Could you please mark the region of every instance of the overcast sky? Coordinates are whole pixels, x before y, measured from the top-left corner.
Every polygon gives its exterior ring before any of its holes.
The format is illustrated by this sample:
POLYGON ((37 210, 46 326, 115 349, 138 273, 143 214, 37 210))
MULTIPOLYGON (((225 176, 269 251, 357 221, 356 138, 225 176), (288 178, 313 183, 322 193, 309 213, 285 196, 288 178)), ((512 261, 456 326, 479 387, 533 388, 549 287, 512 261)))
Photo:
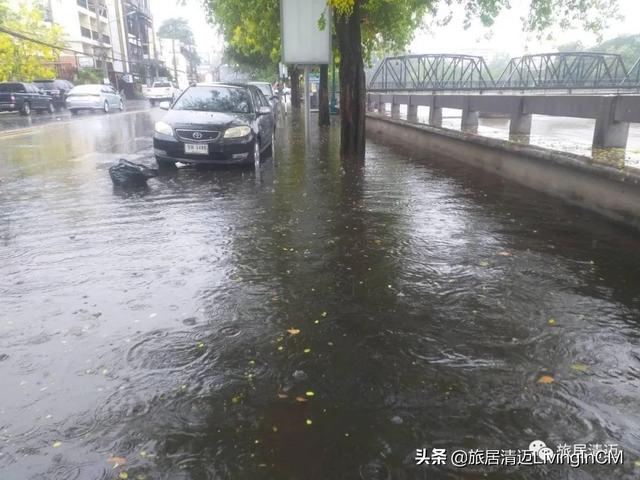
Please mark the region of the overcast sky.
MULTIPOLYGON (((585 45, 595 44, 597 40, 594 35, 578 30, 563 31, 556 29, 553 33, 553 39, 541 41, 534 35, 523 33, 521 17, 526 14, 526 8, 530 0, 512 0, 512 8, 501 13, 491 30, 476 24, 467 30, 463 29, 463 15, 460 10, 449 25, 417 33, 409 49, 412 53, 462 53, 489 56, 504 52, 514 56, 526 53, 541 53, 555 50, 557 45, 580 39, 585 45)), ((152 0, 152 10, 156 30, 166 18, 182 16, 188 20, 194 33, 199 51, 203 53, 213 50, 222 51, 222 42, 215 30, 206 21, 206 17, 200 0, 188 0, 186 6, 178 6, 174 0, 152 0)), ((622 34, 640 34, 638 22, 640 15, 640 0, 619 0, 622 20, 613 22, 603 36, 605 40, 622 34)))

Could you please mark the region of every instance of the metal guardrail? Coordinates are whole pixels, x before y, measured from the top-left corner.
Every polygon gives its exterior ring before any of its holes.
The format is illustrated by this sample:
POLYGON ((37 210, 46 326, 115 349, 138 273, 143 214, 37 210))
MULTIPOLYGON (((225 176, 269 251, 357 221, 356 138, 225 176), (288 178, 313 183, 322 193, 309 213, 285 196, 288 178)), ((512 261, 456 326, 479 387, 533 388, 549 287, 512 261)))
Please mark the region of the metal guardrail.
POLYGON ((465 90, 562 89, 585 89, 640 88, 640 59, 628 71, 621 56, 617 54, 590 52, 565 52, 559 53, 528 55, 511 59, 498 79, 494 80, 483 57, 464 55, 441 54, 408 55, 385 58, 376 69, 369 83, 369 90, 381 92, 400 91, 414 92, 422 91, 465 90))

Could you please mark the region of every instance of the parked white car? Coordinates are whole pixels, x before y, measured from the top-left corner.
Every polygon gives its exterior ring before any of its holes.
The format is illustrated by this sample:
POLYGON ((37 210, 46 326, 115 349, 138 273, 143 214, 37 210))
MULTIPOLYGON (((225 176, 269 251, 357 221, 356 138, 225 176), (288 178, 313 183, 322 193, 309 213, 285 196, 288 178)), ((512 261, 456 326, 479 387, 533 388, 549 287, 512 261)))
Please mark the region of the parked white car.
POLYGON ((124 109, 124 103, 120 94, 110 85, 90 84, 79 85, 70 90, 66 99, 66 105, 68 110, 74 115, 82 110, 103 111, 108 114, 112 109, 117 109, 121 111, 124 109))
POLYGON ((148 100, 153 107, 156 102, 167 101, 173 102, 173 100, 179 95, 179 91, 170 81, 158 81, 153 83, 151 87, 146 88, 143 93, 148 100))

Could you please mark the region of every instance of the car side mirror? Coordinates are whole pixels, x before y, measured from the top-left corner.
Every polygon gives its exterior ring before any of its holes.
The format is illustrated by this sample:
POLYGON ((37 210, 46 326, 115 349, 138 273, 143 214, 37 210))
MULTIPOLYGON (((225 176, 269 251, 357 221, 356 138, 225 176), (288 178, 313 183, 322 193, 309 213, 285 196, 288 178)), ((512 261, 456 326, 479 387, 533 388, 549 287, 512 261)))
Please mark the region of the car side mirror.
POLYGON ((159 108, 165 110, 169 110, 171 106, 171 103, 168 101, 163 101, 159 103, 159 108))
POLYGON ((263 106, 259 107, 257 112, 259 116, 260 115, 263 115, 272 113, 272 111, 270 107, 266 106, 263 106))

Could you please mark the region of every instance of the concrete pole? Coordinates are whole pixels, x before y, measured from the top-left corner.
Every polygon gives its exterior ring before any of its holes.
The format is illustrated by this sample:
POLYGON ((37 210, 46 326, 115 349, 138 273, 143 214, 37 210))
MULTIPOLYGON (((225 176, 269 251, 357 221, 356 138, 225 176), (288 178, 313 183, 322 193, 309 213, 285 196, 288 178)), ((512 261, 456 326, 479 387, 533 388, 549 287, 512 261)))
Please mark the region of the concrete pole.
POLYGON ((429 106, 429 118, 428 122, 430 126, 441 127, 442 125, 442 108, 436 106, 436 99, 432 95, 431 102, 429 106))
POLYGON ((304 69, 304 110, 305 132, 307 140, 309 139, 310 135, 310 83, 309 85, 310 70, 311 66, 305 64, 304 69))
POLYGON ((518 107, 516 111, 511 113, 510 118, 509 132, 510 136, 529 136, 531 132, 532 119, 532 115, 524 113, 524 99, 520 99, 518 107))
POLYGON ((417 105, 412 105, 412 97, 410 96, 408 97, 407 108, 407 120, 410 121, 417 121, 417 117, 418 117, 417 113, 418 107, 417 105))
POLYGON ((477 132, 478 124, 478 112, 470 110, 470 102, 469 98, 464 98, 463 103, 462 115, 461 122, 461 130, 469 130, 477 132))
POLYGON ((400 111, 400 104, 396 103, 395 102, 395 97, 392 101, 391 108, 391 116, 395 118, 399 117, 400 111))
POLYGON ((617 99, 614 97, 605 97, 601 99, 599 111, 596 121, 593 139, 593 148, 626 148, 628 137, 629 123, 616 121, 615 115, 617 99))

